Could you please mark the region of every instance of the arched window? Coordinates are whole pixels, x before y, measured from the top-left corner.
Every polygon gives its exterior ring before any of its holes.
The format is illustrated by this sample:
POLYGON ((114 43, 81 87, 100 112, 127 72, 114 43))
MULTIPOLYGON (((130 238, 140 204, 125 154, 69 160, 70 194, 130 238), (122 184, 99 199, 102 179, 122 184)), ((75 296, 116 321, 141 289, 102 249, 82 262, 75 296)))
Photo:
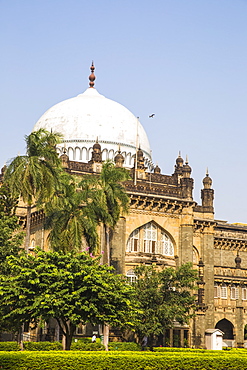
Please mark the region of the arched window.
POLYGON ((135 274, 133 269, 129 270, 128 270, 126 274, 127 279, 129 283, 133 283, 136 282, 137 278, 137 276, 135 274))
POLYGON ((167 234, 165 232, 161 231, 161 249, 160 253, 167 256, 174 256, 174 249, 173 244, 171 240, 167 234))
POLYGON ((247 300, 247 289, 245 285, 242 289, 242 298, 243 300, 247 300))
POLYGON ((139 229, 135 229, 131 234, 128 240, 127 247, 127 252, 138 252, 139 250, 139 229))
POLYGON ((85 162, 89 160, 88 156, 88 152, 86 147, 83 147, 81 151, 82 155, 81 156, 82 161, 85 162))
POLYGON ((81 149, 78 147, 76 147, 74 151, 75 154, 74 155, 75 160, 77 161, 81 160, 81 149))
POLYGON ((222 284, 221 289, 221 298, 223 299, 227 299, 227 288, 226 284, 222 284))
POLYGON ((237 288, 234 284, 232 287, 231 285, 231 299, 237 299, 239 298, 239 294, 238 287, 237 288))
POLYGON ((157 235, 157 227, 151 222, 143 226, 143 233, 144 251, 146 253, 156 253, 157 235))
POLYGON ((215 282, 214 289, 214 298, 220 298, 221 296, 221 287, 217 284, 215 282))
POLYGON ((108 160, 109 159, 108 150, 107 149, 103 149, 102 154, 102 158, 103 162, 104 160, 108 160))
POLYGON ((74 149, 70 147, 69 146, 67 153, 70 161, 71 160, 75 160, 74 151, 74 149))
POLYGON ((127 242, 127 249, 126 247, 127 252, 137 252, 150 253, 161 254, 167 256, 174 256, 174 246, 172 241, 168 235, 160 228, 153 222, 149 222, 141 227, 134 230, 130 235, 127 242))

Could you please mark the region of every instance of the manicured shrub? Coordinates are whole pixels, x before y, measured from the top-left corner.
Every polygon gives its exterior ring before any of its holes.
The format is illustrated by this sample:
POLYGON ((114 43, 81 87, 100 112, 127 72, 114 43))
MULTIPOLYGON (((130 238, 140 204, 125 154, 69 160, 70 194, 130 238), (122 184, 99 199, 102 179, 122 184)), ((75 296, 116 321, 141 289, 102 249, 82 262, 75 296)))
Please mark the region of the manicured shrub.
MULTIPOLYGON (((92 339, 89 337, 85 337, 78 339, 74 339, 75 344, 77 342, 81 342, 85 343, 89 344, 87 343, 92 343, 92 339)), ((96 342, 99 341, 101 340, 98 338, 96 338, 96 342)))
POLYGON ((0 342, 0 351, 19 351, 20 349, 20 347, 18 343, 16 342, 0 342))
POLYGON ((209 350, 203 349, 198 349, 186 348, 170 347, 155 347, 154 346, 153 351, 158 352, 204 352, 209 350))
POLYGON ((71 346, 71 350, 76 351, 100 351, 105 350, 105 348, 100 342, 96 342, 96 343, 81 341, 80 339, 80 341, 72 343, 71 346))
POLYGON ((62 344, 59 342, 32 342, 28 341, 23 343, 24 350, 31 351, 55 351, 62 350, 62 344))
POLYGON ((109 350, 112 351, 117 351, 115 350, 122 351, 139 351, 141 350, 140 345, 136 344, 138 343, 130 342, 110 342, 108 346, 109 350))
POLYGON ((124 370, 128 369, 135 370, 192 370, 247 370, 247 351, 235 352, 218 351, 196 352, 185 352, 187 351, 165 353, 140 351, 138 352, 88 352, 62 351, 58 352, 29 352, 0 352, 0 363, 3 370, 26 370, 30 369, 35 370, 61 370, 86 370, 90 369, 99 370, 124 370))

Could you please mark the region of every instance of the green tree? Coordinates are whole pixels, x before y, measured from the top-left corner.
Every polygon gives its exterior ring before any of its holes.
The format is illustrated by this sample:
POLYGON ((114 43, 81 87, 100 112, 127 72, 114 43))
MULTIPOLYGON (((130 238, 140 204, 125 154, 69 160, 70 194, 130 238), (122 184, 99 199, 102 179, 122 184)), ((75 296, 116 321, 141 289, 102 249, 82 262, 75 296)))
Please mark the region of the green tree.
POLYGON ((128 212, 129 204, 129 197, 122 182, 130 179, 127 169, 115 167, 114 163, 110 161, 107 161, 103 163, 101 174, 93 176, 86 176, 79 185, 82 189, 87 191, 89 201, 91 205, 92 212, 94 212, 95 216, 99 223, 102 223, 104 227, 104 245, 103 249, 106 256, 107 264, 110 265, 110 241, 111 233, 116 225, 121 215, 128 212))
POLYGON ((54 251, 61 250, 65 252, 74 250, 79 251, 81 250, 83 237, 86 240, 91 252, 95 252, 98 245, 98 239, 97 227, 98 223, 96 219, 95 213, 92 208, 92 202, 90 202, 90 196, 87 189, 79 190, 76 181, 76 179, 64 172, 61 175, 60 187, 50 202, 46 204, 45 209, 46 218, 45 227, 46 229, 50 230, 49 238, 51 246, 54 251))
POLYGON ((163 333, 165 329, 172 328, 175 322, 182 324, 187 323, 192 316, 195 308, 195 297, 193 293, 195 286, 195 282, 198 278, 197 271, 192 269, 191 264, 185 264, 176 269, 172 268, 165 268, 159 271, 155 265, 149 266, 142 265, 135 268, 135 272, 137 279, 133 285, 136 292, 136 298, 138 301, 142 312, 140 316, 140 320, 137 324, 135 330, 140 340, 146 335, 149 339, 149 343, 152 348, 155 336, 163 333))
MULTIPOLYGON (((126 213, 128 211, 129 203, 129 197, 122 183, 130 178, 128 171, 125 169, 116 167, 112 161, 106 161, 103 165, 100 175, 95 176, 93 180, 88 177, 83 180, 80 184, 82 188, 93 186, 94 192, 92 192, 92 208, 94 211, 99 223, 103 223, 104 235, 104 242, 103 251, 107 265, 110 266, 110 239, 113 231, 122 213, 126 213)), ((104 323, 104 343, 106 350, 108 350, 109 332, 109 323, 104 323)))
POLYGON ((60 140, 60 135, 42 129, 38 130, 25 137, 26 145, 26 155, 16 157, 8 166, 3 179, 8 183, 10 190, 13 195, 21 196, 23 200, 27 205, 26 239, 25 244, 25 250, 28 251, 30 240, 30 234, 31 212, 32 205, 36 203, 39 207, 44 202, 49 200, 54 193, 59 180, 59 174, 61 166, 56 150, 56 145, 60 140))
POLYGON ((7 256, 14 255, 18 255, 24 236, 20 229, 17 216, 15 216, 15 210, 17 203, 17 199, 12 197, 9 191, 7 184, 5 184, 0 187, 0 273, 7 273, 7 267, 5 263, 7 256))
POLYGON ((11 307, 10 311, 0 318, 0 322, 7 321, 21 325, 26 322, 31 322, 36 326, 40 319, 47 321, 51 318, 55 318, 65 338, 64 349, 69 350, 77 324, 82 323, 102 324, 106 321, 115 326, 120 326, 128 324, 134 304, 132 299, 133 289, 121 276, 112 273, 112 268, 99 264, 99 258, 92 258, 86 253, 78 253, 72 252, 65 254, 61 252, 45 252, 38 249, 35 256, 23 254, 17 257, 11 256, 7 259, 11 273, 10 277, 0 275, 0 301, 2 309, 6 307, 11 307))

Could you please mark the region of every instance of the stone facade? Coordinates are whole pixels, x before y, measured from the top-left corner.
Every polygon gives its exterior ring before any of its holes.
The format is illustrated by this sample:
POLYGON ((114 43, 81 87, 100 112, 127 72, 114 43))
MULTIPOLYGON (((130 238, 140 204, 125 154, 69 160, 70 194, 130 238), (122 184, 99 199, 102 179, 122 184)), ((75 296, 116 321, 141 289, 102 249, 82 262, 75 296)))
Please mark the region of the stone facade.
MULTIPOLYGON (((130 281, 136 278, 133 271, 135 266, 142 263, 149 264, 155 263, 160 269, 169 266, 175 267, 187 262, 192 262, 194 267, 198 270, 198 302, 196 314, 190 325, 185 327, 177 326, 173 329, 165 331, 164 343, 171 345, 181 345, 188 344, 195 347, 205 347, 205 330, 217 328, 224 332, 223 341, 230 346, 244 346, 245 326, 247 322, 247 257, 247 225, 232 224, 222 221, 215 220, 214 213, 212 181, 208 174, 203 180, 203 188, 201 192, 201 206, 193 200, 193 182, 190 165, 179 156, 176 161, 175 170, 172 175, 163 175, 157 165, 153 172, 148 172, 144 164, 143 154, 140 148, 137 152, 137 162, 130 171, 132 179, 125 183, 126 190, 130 198, 130 209, 128 214, 121 217, 111 238, 110 251, 110 259, 117 272, 127 275, 130 281)), ((101 171, 102 161, 100 143, 94 145, 91 159, 88 163, 70 161, 65 152, 61 157, 64 169, 74 175, 93 174, 101 171)), ((32 215, 30 249, 37 245, 44 249, 48 248, 48 232, 43 229, 44 214, 34 209, 32 215)), ((123 163, 120 150, 115 155, 116 166, 121 167, 123 163)), ((22 206, 19 210, 20 217, 25 220, 22 206)))

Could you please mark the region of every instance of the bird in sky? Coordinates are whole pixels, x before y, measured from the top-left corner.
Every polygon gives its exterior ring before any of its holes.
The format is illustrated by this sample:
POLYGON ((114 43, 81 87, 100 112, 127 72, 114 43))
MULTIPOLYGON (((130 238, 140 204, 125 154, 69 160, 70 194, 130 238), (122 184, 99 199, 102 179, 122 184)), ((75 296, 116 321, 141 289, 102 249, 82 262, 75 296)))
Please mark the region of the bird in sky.
POLYGON ((154 112, 153 114, 149 115, 149 118, 153 118, 155 116, 154 112))

